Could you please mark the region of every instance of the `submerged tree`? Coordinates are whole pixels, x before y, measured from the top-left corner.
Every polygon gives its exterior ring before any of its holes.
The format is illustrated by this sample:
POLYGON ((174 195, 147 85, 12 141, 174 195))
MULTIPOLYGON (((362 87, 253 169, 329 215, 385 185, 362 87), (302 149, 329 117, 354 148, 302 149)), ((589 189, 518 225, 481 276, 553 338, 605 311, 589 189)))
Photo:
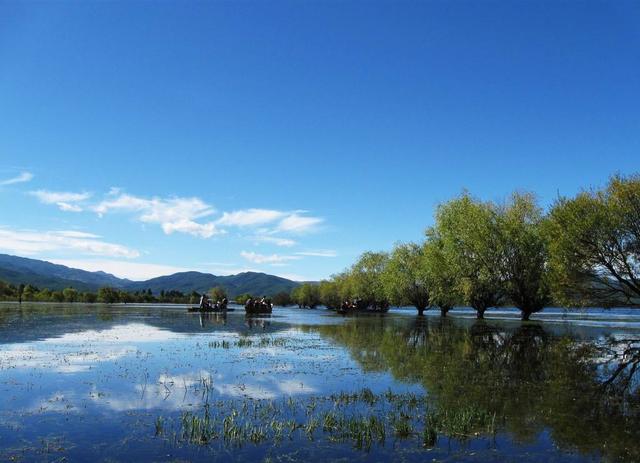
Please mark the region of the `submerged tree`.
POLYGON ((77 290, 71 287, 63 289, 63 293, 64 301, 67 302, 75 302, 78 300, 79 294, 77 290))
POLYGON ((213 288, 210 291, 211 299, 214 301, 221 301, 227 297, 226 290, 222 287, 218 286, 213 288))
POLYGON ((388 308, 389 303, 383 282, 383 275, 389 260, 388 254, 384 252, 365 252, 353 266, 350 271, 349 278, 351 287, 352 295, 360 300, 363 306, 384 309, 388 308))
POLYGON ((430 294, 431 304, 439 308, 442 316, 446 316, 447 314, 455 305, 460 303, 462 299, 458 274, 456 271, 454 262, 445 254, 442 240, 438 237, 434 228, 427 230, 427 240, 423 246, 423 251, 424 257, 421 271, 424 275, 430 294))
POLYGON ((320 304, 320 295, 319 288, 317 284, 308 283, 304 283, 293 290, 291 296, 293 301, 301 308, 314 308, 320 304))
POLYGON ((516 193, 512 197, 510 202, 504 207, 500 209, 498 216, 499 231, 501 239, 500 248, 503 257, 501 265, 502 276, 504 280, 506 296, 521 311, 523 320, 528 320, 531 314, 540 311, 551 302, 547 266, 548 255, 546 243, 542 232, 543 214, 541 209, 537 205, 533 195, 516 193))
POLYGON ((397 244, 392 252, 382 275, 382 280, 384 289, 389 298, 391 303, 398 305, 410 304, 417 308, 419 316, 423 314, 430 304, 430 295, 424 261, 425 257, 423 247, 415 243, 397 244))
POLYGON ((437 207, 435 231, 441 242, 441 251, 452 266, 452 271, 459 276, 457 283, 458 289, 463 296, 465 302, 476 310, 478 318, 483 318, 487 308, 499 306, 504 300, 504 281, 500 270, 503 256, 495 206, 490 203, 484 203, 474 199, 469 194, 465 193, 460 197, 437 207))
POLYGON ((275 294, 272 299, 273 304, 277 306, 288 306, 292 304, 292 300, 290 294, 286 292, 282 291, 275 294))
POLYGON ((583 192, 572 199, 562 198, 557 201, 551 212, 547 229, 551 256, 551 266, 554 278, 554 296, 565 304, 587 304, 596 302, 604 305, 625 304, 638 304, 640 300, 640 175, 627 177, 614 176, 604 190, 583 192))

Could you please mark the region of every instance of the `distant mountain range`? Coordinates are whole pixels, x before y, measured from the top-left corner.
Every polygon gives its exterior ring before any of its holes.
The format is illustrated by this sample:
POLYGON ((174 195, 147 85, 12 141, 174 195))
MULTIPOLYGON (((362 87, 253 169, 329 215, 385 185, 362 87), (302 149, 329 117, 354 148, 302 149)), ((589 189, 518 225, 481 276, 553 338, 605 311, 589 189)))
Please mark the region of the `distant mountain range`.
POLYGON ((96 291, 101 287, 108 286, 132 292, 150 289, 155 295, 162 291, 177 290, 187 294, 194 290, 201 293, 217 286, 223 287, 231 298, 244 293, 270 296, 283 291, 288 293, 301 283, 276 276, 257 272, 244 272, 236 275, 222 276, 193 271, 158 277, 144 281, 135 281, 119 278, 111 274, 100 271, 90 272, 40 260, 0 254, 0 280, 18 285, 22 283, 53 290, 60 290, 70 286, 81 291, 96 291))

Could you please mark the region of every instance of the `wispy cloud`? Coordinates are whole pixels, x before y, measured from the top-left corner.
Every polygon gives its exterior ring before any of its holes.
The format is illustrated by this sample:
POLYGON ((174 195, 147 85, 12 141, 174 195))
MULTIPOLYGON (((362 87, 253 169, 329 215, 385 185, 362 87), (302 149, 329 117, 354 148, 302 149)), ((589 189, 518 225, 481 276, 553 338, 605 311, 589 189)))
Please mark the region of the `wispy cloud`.
POLYGON ((256 226, 271 223, 286 216, 288 214, 282 211, 266 209, 253 209, 240 210, 231 212, 224 212, 221 218, 217 222, 218 224, 223 225, 244 227, 247 226, 256 226))
POLYGON ((213 221, 203 223, 195 221, 209 216, 215 213, 215 209, 200 199, 195 197, 183 198, 179 197, 164 199, 156 197, 149 199, 122 193, 115 191, 112 199, 104 200, 92 208, 101 216, 111 212, 135 212, 139 214, 138 218, 141 222, 159 224, 166 234, 171 234, 175 232, 185 233, 205 238, 225 232, 219 229, 213 221))
MULTIPOLYGON (((302 210, 292 211, 283 211, 268 209, 246 209, 230 212, 224 212, 223 216, 215 223, 225 226, 250 227, 257 227, 262 226, 263 228, 258 231, 257 235, 265 237, 271 235, 279 233, 290 234, 301 234, 315 230, 320 223, 324 222, 322 218, 303 215, 307 212, 302 210)), ((261 241, 289 247, 291 240, 282 242, 282 239, 274 237, 270 240, 267 238, 261 241), (275 241, 280 239, 280 244, 275 241)))
POLYGON ((250 237, 250 239, 256 243, 267 243, 282 247, 294 247, 297 243, 295 240, 266 235, 261 235, 257 234, 250 237))
POLYGON ((83 209, 79 203, 81 203, 89 199, 93 194, 86 192, 79 193, 69 192, 58 192, 43 190, 31 191, 30 194, 36 197, 41 202, 45 204, 56 204, 60 210, 68 212, 81 212, 83 209))
POLYGON ((1 181, 0 182, 0 186, 10 185, 14 184, 27 182, 31 181, 34 177, 32 173, 25 171, 23 172, 22 172, 18 175, 12 178, 1 181))
POLYGON ((18 254, 31 255, 47 252, 66 250, 70 250, 90 255, 117 256, 115 257, 134 258, 139 257, 140 253, 138 251, 119 244, 111 243, 100 240, 98 235, 74 231, 46 231, 42 232, 29 230, 16 230, 0 226, 0 249, 9 252, 18 254))
POLYGON ((282 255, 276 254, 266 255, 260 254, 253 252, 242 251, 240 255, 247 260, 256 264, 280 264, 285 263, 289 261, 298 260, 302 258, 301 256, 291 255, 282 255))
POLYGON ((320 218, 306 215, 308 211, 300 210, 284 211, 275 209, 251 208, 224 212, 215 219, 216 210, 208 203, 197 197, 143 197, 129 194, 118 188, 112 188, 104 196, 102 201, 87 204, 92 195, 87 192, 61 192, 42 190, 32 191, 31 194, 46 204, 53 204, 63 211, 79 212, 89 210, 96 212, 100 217, 113 213, 133 213, 140 222, 159 225, 166 234, 183 233, 204 238, 227 233, 228 228, 249 228, 252 234, 247 238, 256 243, 267 243, 282 247, 291 247, 299 243, 288 236, 307 233, 316 229, 324 220, 320 218))
POLYGON ((294 213, 281 220, 276 230, 280 232, 299 233, 306 233, 314 230, 323 222, 323 218, 302 216, 297 213, 294 213))
POLYGON ((333 250, 312 250, 314 251, 310 251, 296 252, 295 254, 300 256, 321 257, 335 257, 337 256, 337 252, 333 250))

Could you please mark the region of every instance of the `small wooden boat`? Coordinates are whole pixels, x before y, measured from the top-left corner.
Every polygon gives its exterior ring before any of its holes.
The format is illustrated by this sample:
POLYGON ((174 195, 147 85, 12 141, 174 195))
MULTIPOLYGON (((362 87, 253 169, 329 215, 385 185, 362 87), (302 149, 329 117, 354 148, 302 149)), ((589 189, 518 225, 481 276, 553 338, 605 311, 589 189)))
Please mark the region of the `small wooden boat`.
POLYGON ((187 307, 187 311, 191 313, 221 313, 234 311, 236 309, 227 307, 226 309, 214 308, 187 307))
POLYGON ((272 314, 273 305, 270 300, 265 300, 261 301, 249 299, 245 304, 245 310, 246 314, 272 314))

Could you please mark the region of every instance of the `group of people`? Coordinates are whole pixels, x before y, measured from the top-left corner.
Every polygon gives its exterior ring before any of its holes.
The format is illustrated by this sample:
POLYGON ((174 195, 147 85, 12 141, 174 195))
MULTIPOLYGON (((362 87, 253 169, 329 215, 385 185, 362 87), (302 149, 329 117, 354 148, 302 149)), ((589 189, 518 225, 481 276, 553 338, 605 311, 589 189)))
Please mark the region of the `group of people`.
POLYGON ((352 301, 346 300, 343 301, 338 311, 342 313, 345 313, 349 311, 355 311, 360 309, 362 305, 362 300, 357 298, 352 301))
POLYGON ((203 294, 200 299, 200 310, 217 311, 225 311, 227 308, 228 301, 226 297, 220 300, 214 302, 205 295, 207 294, 203 294))
POLYGON ((346 300, 343 301, 338 310, 339 313, 345 313, 353 311, 386 312, 389 308, 389 303, 385 301, 371 304, 368 303, 362 299, 357 298, 352 301, 346 300))
POLYGON ((254 298, 250 298, 246 300, 245 307, 245 311, 248 313, 271 313, 273 305, 270 299, 263 296, 261 299, 254 298))

